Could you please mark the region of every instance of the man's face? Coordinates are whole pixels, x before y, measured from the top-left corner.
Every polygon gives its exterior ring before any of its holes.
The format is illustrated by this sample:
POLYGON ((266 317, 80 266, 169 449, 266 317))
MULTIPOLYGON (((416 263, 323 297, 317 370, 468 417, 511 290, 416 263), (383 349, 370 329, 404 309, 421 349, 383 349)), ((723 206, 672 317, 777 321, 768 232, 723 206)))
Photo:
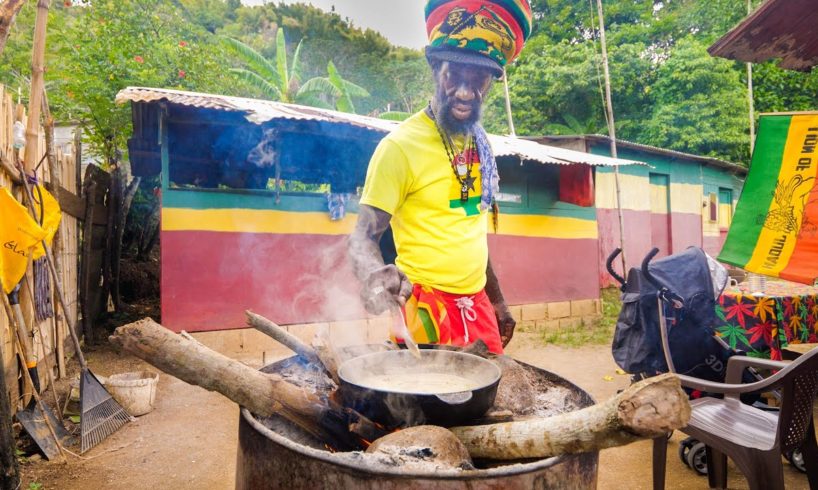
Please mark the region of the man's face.
POLYGON ((473 125, 480 120, 483 100, 491 86, 493 78, 491 72, 487 69, 468 65, 444 62, 436 73, 436 80, 437 88, 436 97, 438 101, 438 116, 439 122, 446 131, 461 133, 469 131, 473 125))

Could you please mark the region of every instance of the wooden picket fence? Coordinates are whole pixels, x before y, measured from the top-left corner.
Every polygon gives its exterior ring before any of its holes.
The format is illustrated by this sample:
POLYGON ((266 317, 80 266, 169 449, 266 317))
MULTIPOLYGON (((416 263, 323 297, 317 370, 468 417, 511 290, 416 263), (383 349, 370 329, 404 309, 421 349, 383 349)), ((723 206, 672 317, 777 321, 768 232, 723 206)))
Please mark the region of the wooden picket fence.
MULTIPOLYGON (((68 325, 52 284, 55 317, 36 324, 32 297, 24 291, 29 288, 25 283, 21 303, 25 318, 31 322, 28 326, 34 333, 32 340, 38 361, 41 383, 45 388, 49 378, 45 371, 49 366, 53 371, 55 380, 65 375, 64 365, 65 355, 74 351, 68 335, 68 325)), ((78 324, 78 272, 80 228, 77 218, 64 211, 60 227, 52 245, 61 271, 61 281, 68 305, 68 313, 78 324)), ((17 155, 13 145, 13 125, 17 116, 22 116, 22 123, 26 124, 24 109, 13 100, 15 95, 0 84, 0 187, 8 188, 20 202, 24 203, 22 186, 14 183, 17 173, 14 169, 16 158, 23 159, 23 154, 17 155)), ((25 401, 21 394, 24 387, 20 364, 16 356, 14 331, 4 309, 0 307, 0 347, 6 375, 6 384, 13 411, 22 408, 25 401)), ((46 158, 37 169, 37 177, 56 196, 61 193, 60 202, 67 194, 81 203, 81 183, 78 174, 78 164, 72 150, 69 154, 58 149, 57 158, 60 169, 60 183, 52 175, 46 158)), ((44 132, 40 130, 40 139, 36 149, 38 162, 46 154, 44 132)), ((25 281, 33 287, 34 273, 30 265, 25 281)))

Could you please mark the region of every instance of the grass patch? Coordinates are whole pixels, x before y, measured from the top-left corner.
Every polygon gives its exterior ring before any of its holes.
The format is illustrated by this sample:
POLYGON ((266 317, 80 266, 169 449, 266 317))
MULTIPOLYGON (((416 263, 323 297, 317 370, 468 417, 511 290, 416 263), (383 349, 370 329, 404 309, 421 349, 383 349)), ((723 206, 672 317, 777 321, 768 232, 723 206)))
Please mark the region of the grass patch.
POLYGON ((598 345, 611 344, 617 318, 621 308, 620 292, 618 288, 607 288, 601 290, 602 306, 602 317, 589 323, 585 321, 573 329, 563 329, 556 331, 543 332, 542 339, 544 343, 567 347, 577 347, 587 345, 598 345))

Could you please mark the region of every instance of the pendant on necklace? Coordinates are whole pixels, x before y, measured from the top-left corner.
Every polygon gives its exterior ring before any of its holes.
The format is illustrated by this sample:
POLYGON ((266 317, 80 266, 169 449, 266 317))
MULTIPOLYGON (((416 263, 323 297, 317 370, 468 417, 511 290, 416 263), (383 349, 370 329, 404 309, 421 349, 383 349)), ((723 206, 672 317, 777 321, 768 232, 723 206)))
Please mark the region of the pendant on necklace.
POLYGON ((456 166, 456 172, 459 177, 464 177, 467 175, 468 169, 467 165, 464 163, 457 163, 456 166))
POLYGON ((469 190, 467 184, 464 183, 461 187, 461 195, 460 199, 461 203, 464 203, 468 202, 469 197, 468 192, 469 190))

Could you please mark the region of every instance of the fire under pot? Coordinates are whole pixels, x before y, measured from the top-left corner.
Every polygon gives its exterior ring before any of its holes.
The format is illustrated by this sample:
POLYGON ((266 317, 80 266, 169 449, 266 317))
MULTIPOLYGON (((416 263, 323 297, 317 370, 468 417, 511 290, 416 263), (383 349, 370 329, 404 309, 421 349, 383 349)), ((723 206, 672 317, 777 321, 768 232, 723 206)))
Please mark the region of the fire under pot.
MULTIPOLYGON (((558 488, 583 489, 596 489, 598 462, 598 452, 568 455, 536 460, 508 461, 475 461, 475 469, 425 471, 399 465, 374 464, 360 452, 332 452, 322 443, 281 417, 264 418, 255 416, 242 407, 239 422, 239 443, 237 455, 236 488, 240 490, 266 488, 309 489, 361 489, 382 490, 410 488, 449 489, 499 489, 510 490, 558 488)), ((537 391, 537 415, 542 416, 580 409, 595 404, 588 393, 565 379, 550 372, 519 362, 537 391)), ((303 368, 295 356, 263 367, 262 371, 292 376, 293 368, 303 368)))

